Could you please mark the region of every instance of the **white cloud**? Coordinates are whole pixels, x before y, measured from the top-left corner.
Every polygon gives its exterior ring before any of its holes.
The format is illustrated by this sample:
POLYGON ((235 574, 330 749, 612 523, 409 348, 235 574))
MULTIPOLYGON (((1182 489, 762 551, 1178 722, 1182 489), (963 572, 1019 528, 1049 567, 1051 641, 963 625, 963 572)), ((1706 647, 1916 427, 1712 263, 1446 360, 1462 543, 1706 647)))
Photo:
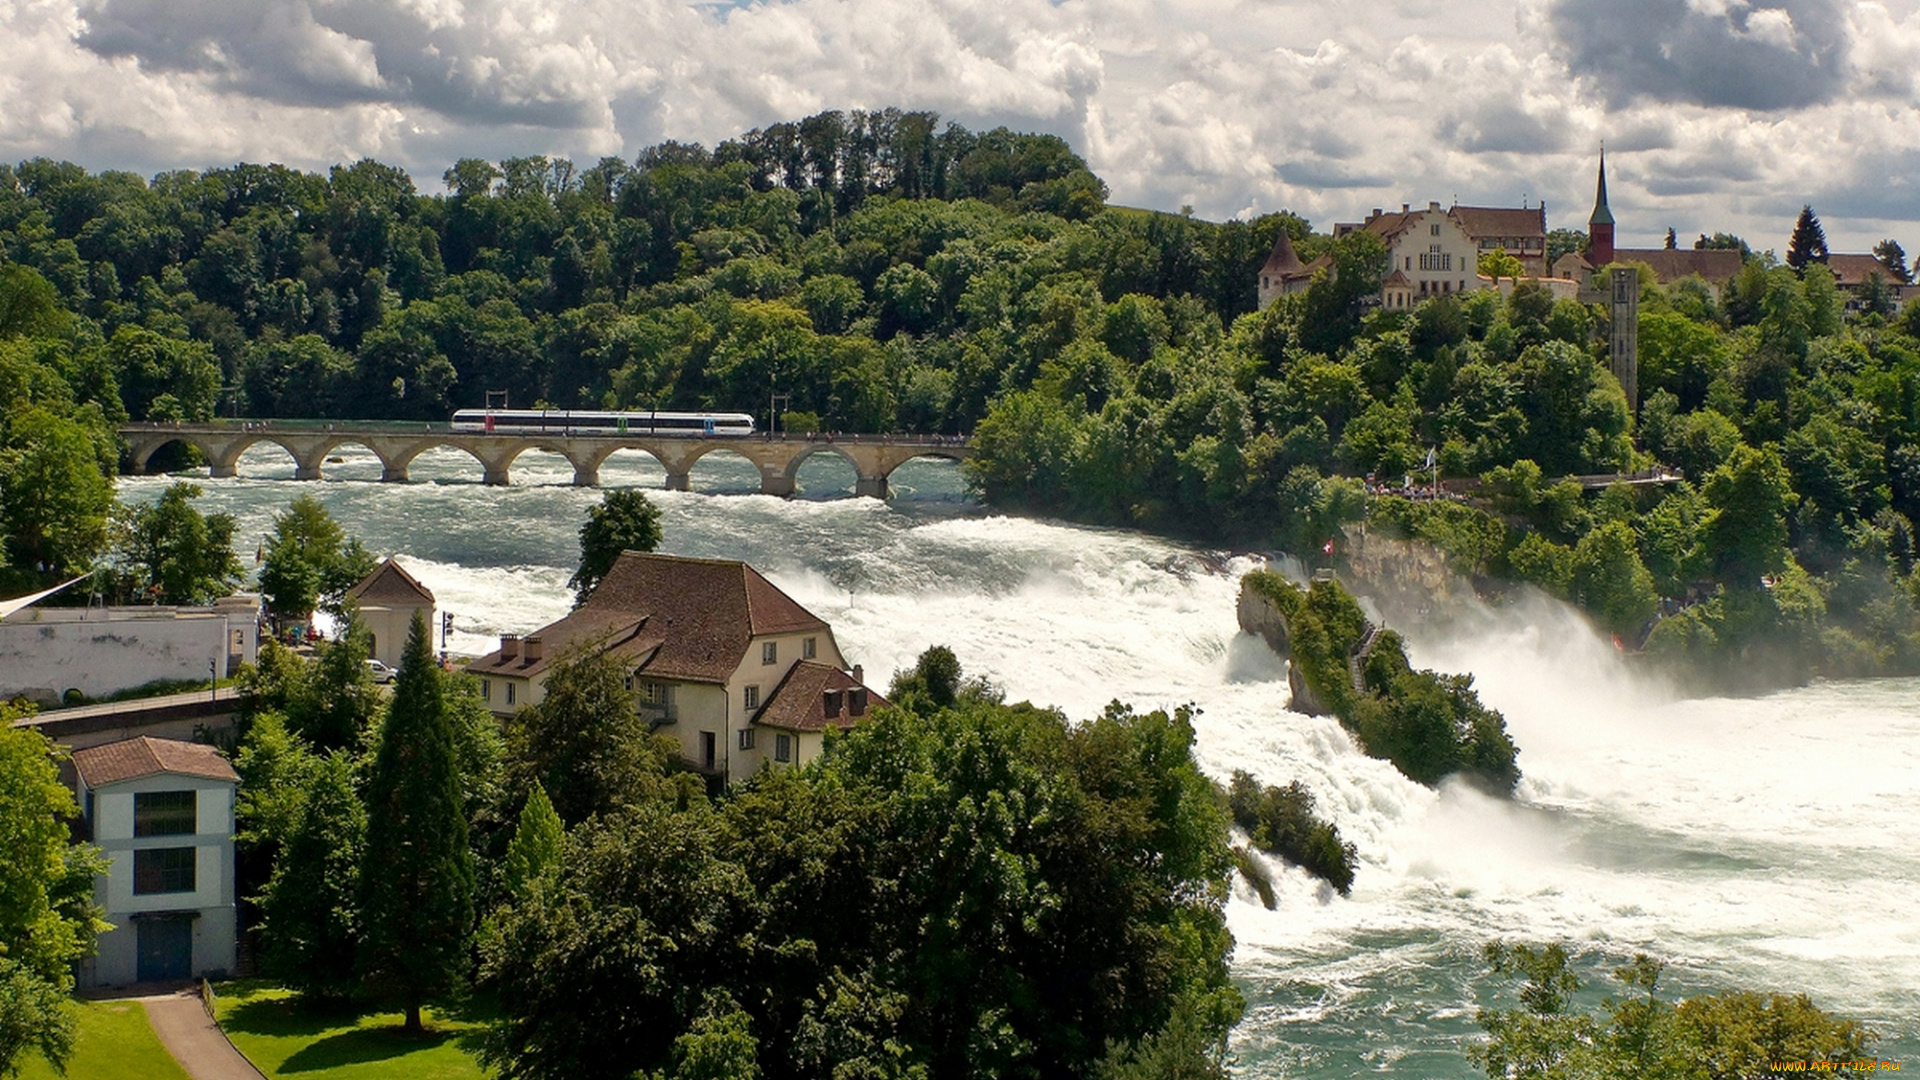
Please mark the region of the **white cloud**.
POLYGON ((1813 201, 1838 244, 1861 247, 1920 215, 1912 168, 1920 159, 1915 77, 1920 70, 1920 15, 1913 0, 1441 0, 1353 6, 1320 0, 794 0, 718 8, 663 0, 125 0, 0 0, 0 159, 42 154, 143 171, 270 159, 313 168, 369 155, 407 166, 427 188, 456 156, 625 154, 664 137, 708 141, 826 108, 924 107, 977 128, 1001 123, 1065 135, 1109 183, 1118 202, 1218 215, 1291 208, 1323 224, 1397 202, 1549 200, 1556 225, 1582 223, 1591 199, 1592 153, 1606 139, 1624 240, 1655 243, 1670 223, 1684 234, 1728 229, 1777 248, 1801 202, 1813 201))

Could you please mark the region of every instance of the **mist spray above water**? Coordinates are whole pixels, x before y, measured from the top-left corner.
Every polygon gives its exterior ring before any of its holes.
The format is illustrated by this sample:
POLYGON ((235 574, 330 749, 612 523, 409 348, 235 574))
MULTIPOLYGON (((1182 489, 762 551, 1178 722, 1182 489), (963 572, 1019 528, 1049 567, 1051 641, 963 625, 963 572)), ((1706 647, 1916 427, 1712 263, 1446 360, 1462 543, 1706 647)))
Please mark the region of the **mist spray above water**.
MULTIPOLYGON (((1401 624, 1415 665, 1474 674, 1482 699, 1505 714, 1525 774, 1516 801, 1490 799, 1460 784, 1426 789, 1359 751, 1336 721, 1289 712, 1284 663, 1235 624, 1238 575, 1255 564, 1136 534, 982 515, 938 467, 898 477, 906 499, 818 501, 664 493, 642 464, 629 481, 657 489, 669 553, 746 559, 832 625, 845 654, 879 682, 937 643, 1009 693, 1085 718, 1116 698, 1142 709, 1196 704, 1199 761, 1216 778, 1242 767, 1269 784, 1300 780, 1362 857, 1351 899, 1340 899, 1307 874, 1275 866, 1278 911, 1243 893, 1232 902, 1236 973, 1253 1006, 1234 1043, 1245 1076, 1345 1077, 1366 1066, 1402 1075, 1473 1076, 1458 1046, 1472 1032, 1479 945, 1491 938, 1567 941, 1590 952, 1589 975, 1640 950, 1671 959, 1679 990, 1736 986, 1809 992, 1821 1006, 1867 1018, 1888 1036, 1880 1056, 1920 1060, 1920 818, 1908 809, 1920 782, 1920 681, 1827 684, 1762 698, 1690 700, 1634 667, 1565 606, 1537 596, 1495 609, 1468 601, 1401 624)), ((506 490, 456 482, 399 486, 357 481, 303 485, 376 552, 396 552, 456 616, 455 650, 486 651, 499 633, 524 633, 565 613, 579 525, 599 493, 568 488, 565 464, 544 468, 529 455, 506 490)), ((203 508, 233 511, 249 539, 297 492, 291 484, 247 479, 207 482, 203 508)), ((163 479, 123 480, 123 499, 155 498, 163 479)), ((816 491, 852 481, 827 471, 802 475, 816 491)), ((749 488, 751 474, 706 476, 709 486, 749 488)))

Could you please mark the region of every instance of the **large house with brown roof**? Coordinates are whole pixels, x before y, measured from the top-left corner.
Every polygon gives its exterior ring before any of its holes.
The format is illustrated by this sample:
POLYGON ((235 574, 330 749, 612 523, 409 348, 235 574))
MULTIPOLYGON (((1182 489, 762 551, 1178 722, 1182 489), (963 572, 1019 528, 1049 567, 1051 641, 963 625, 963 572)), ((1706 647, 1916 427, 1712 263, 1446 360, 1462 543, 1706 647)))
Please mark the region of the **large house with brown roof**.
POLYGON ((828 728, 849 728, 886 701, 863 684, 861 668, 847 666, 830 627, 745 563, 628 552, 623 553, 584 604, 563 618, 523 637, 502 637, 501 648, 471 664, 490 708, 501 717, 541 700, 552 665, 573 652, 590 649, 616 660, 627 673, 641 716, 678 741, 682 758, 700 772, 729 781, 749 777, 767 765, 801 764, 820 754, 828 728))
POLYGON ((415 613, 423 613, 429 629, 434 627, 435 599, 433 594, 390 556, 364 579, 348 590, 344 597, 357 605, 360 617, 372 635, 370 657, 398 670, 413 620, 415 613))
POLYGON ((1475 243, 1477 254, 1483 257, 1500 250, 1520 261, 1526 277, 1541 278, 1547 276, 1548 268, 1546 254, 1547 224, 1545 204, 1523 208, 1454 206, 1448 212, 1475 243))
POLYGON ((96 955, 82 962, 77 983, 89 987, 222 976, 235 968, 237 938, 233 841, 234 803, 239 777, 227 760, 209 745, 142 736, 77 750, 72 756, 76 793, 91 838, 110 862, 107 872, 97 881, 96 897, 114 928, 100 936, 96 955))

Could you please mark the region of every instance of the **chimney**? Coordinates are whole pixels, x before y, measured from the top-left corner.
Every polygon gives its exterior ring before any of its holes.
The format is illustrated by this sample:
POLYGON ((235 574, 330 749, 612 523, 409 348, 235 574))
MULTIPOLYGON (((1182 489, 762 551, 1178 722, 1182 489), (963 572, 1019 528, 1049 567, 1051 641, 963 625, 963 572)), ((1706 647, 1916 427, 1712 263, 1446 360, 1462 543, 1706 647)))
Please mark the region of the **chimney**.
POLYGON ((519 656, 520 646, 520 638, 516 636, 501 636, 500 654, 502 661, 515 659, 519 656))
POLYGON ((1402 212, 1405 213, 1410 211, 1410 204, 1403 203, 1402 212))
POLYGON ((1383 208, 1373 208, 1372 213, 1369 220, 1375 219, 1381 217, 1383 213, 1383 208))
POLYGON ((525 639, 525 651, 526 659, 529 663, 541 660, 544 653, 542 638, 538 636, 530 636, 525 639))
POLYGON ((867 707, 867 689, 863 686, 852 688, 848 691, 848 711, 850 715, 857 718, 865 714, 867 707))
POLYGON ((851 670, 851 676, 854 682, 864 685, 863 669, 862 665, 854 664, 851 670))
POLYGON ((1429 206, 1429 212, 1439 212, 1440 208, 1440 204, 1436 201, 1430 201, 1429 206))

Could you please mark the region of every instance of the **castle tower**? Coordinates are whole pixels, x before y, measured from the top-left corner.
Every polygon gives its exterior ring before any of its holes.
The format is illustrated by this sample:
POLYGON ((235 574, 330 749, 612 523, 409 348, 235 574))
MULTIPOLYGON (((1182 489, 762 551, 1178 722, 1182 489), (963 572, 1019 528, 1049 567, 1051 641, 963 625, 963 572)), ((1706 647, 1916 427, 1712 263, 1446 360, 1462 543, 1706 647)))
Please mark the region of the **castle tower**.
POLYGON ((1589 221, 1589 247, 1586 256, 1587 262, 1596 269, 1603 267, 1614 261, 1614 235, 1615 221, 1608 205, 1604 152, 1602 147, 1600 158, 1595 206, 1589 221))

